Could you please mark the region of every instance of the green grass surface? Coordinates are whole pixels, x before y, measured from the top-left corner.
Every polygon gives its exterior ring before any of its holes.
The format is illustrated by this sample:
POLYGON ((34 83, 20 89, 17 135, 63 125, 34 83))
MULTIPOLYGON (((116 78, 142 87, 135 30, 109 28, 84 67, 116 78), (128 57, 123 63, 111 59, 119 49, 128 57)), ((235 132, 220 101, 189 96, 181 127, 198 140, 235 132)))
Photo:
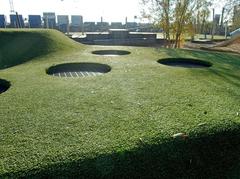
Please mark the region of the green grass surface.
POLYGON ((13 38, 16 34, 28 38, 28 32, 0 31, 1 42, 0 59, 0 78, 11 82, 11 87, 7 92, 0 94, 0 178, 10 177, 30 177, 34 178, 55 177, 74 177, 85 178, 105 177, 180 178, 210 178, 239 177, 240 151, 240 115, 240 82, 240 56, 221 53, 185 50, 161 49, 137 47, 115 47, 87 46, 79 45, 67 39, 59 33, 54 31, 33 31, 29 33, 41 42, 46 38, 51 47, 44 45, 37 48, 29 49, 31 41, 15 42, 13 38), (93 62, 107 64, 112 67, 112 71, 102 76, 79 78, 60 78, 46 75, 46 69, 58 63, 93 62), (164 66, 157 63, 160 58, 180 57, 195 58, 209 61, 214 65, 210 68, 194 69, 164 66), (118 49, 132 51, 129 56, 107 57, 93 55, 90 51, 103 49, 118 49), (23 48, 29 58, 19 58, 19 53, 3 53, 2 46, 7 52, 12 47, 18 46, 23 48), (189 137, 185 140, 171 138, 178 132, 186 133, 189 137), (13 42, 7 49, 6 45, 11 38, 13 42), (15 59, 11 63, 2 59, 15 59), (6 64, 14 67, 5 68, 6 64), (25 59, 19 63, 18 59, 25 59))
POLYGON ((27 61, 37 57, 46 55, 53 52, 60 51, 66 51, 70 49, 76 48, 76 44, 72 41, 64 36, 59 32, 55 31, 43 30, 39 30, 1 30, 0 33, 0 69, 13 66, 27 61))

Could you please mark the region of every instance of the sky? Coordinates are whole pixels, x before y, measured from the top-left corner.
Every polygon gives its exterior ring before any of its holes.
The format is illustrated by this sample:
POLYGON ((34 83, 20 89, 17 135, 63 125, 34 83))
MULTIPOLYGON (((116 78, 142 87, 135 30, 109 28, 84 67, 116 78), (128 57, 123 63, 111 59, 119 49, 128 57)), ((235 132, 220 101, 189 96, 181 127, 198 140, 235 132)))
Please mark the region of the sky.
MULTIPOLYGON (((125 18, 128 17, 129 22, 135 22, 134 16, 140 17, 140 13, 141 9, 140 0, 37 0, 13 0, 14 6, 14 10, 23 15, 24 18, 28 18, 28 15, 42 15, 43 12, 54 12, 58 15, 82 15, 84 21, 92 21, 97 22, 101 20, 101 16, 103 17, 103 21, 110 22, 125 22, 125 18)), ((7 20, 9 23, 9 19, 10 9, 9 0, 0 0, 0 14, 4 14, 7 16, 7 20)), ((220 13, 223 0, 219 0, 215 5, 216 13, 220 13)))
MULTIPOLYGON (((38 0, 40 1, 34 0, 13 0, 14 10, 23 15, 24 18, 26 18, 30 15, 42 15, 43 12, 54 12, 58 15, 82 15, 84 21, 100 21, 102 15, 104 21, 113 22, 113 21, 120 22, 124 22, 126 17, 128 17, 128 21, 134 21, 134 16, 139 16, 141 8, 140 7, 139 0, 38 0)), ((0 0, 0 14, 5 14, 7 17, 10 14, 10 9, 9 0, 0 0)), ((9 17, 6 18, 9 22, 9 17)))

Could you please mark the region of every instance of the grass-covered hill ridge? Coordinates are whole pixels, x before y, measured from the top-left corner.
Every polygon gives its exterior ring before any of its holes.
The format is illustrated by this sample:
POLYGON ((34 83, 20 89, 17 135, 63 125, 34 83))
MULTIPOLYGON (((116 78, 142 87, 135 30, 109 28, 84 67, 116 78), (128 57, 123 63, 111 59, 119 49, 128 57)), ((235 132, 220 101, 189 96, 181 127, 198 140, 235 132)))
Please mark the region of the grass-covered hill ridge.
MULTIPOLYGON (((214 50, 222 52, 227 52, 240 53, 240 35, 236 35, 238 36, 233 37, 230 39, 219 43, 211 48, 210 49, 210 50, 214 50)), ((206 49, 205 47, 204 49, 206 49)))
MULTIPOLYGON (((59 32, 42 30, 26 31, 2 31, 1 39, 7 45, 6 34, 11 34, 8 47, 18 49, 13 46, 19 43, 13 36, 20 36, 23 41, 33 36, 46 45, 27 51, 32 53, 32 57, 27 58, 15 52, 8 54, 8 59, 13 56, 17 66, 0 70, 0 78, 5 80, 11 84, 10 88, 0 95, 0 178, 167 178, 239 178, 240 174, 240 61, 239 55, 233 54, 190 50, 143 47, 78 45, 59 32), (45 74, 46 70, 54 66, 69 63, 96 63, 105 64, 111 67, 111 71, 103 75, 78 78, 61 78, 45 74), (168 66, 157 62, 166 58, 187 58, 203 60, 213 64, 208 68, 187 68, 168 66), (128 50, 131 54, 122 56, 102 56, 91 53, 99 50, 128 50), (25 59, 25 63, 17 59, 25 59)), ((8 48, 2 45, 1 55, 5 55, 2 50, 8 48)), ((27 40, 28 48, 33 47, 29 43, 33 41, 27 40)), ((18 48, 28 49, 26 44, 23 48, 20 44, 18 48)), ((1 79, 0 84, 7 83, 1 79)))
POLYGON ((39 30, 35 29, 33 30, 26 29, 22 30, 0 30, 0 69, 2 69, 23 63, 37 57, 49 54, 50 53, 58 51, 65 51, 78 48, 77 43, 68 38, 60 32, 55 30, 39 30))

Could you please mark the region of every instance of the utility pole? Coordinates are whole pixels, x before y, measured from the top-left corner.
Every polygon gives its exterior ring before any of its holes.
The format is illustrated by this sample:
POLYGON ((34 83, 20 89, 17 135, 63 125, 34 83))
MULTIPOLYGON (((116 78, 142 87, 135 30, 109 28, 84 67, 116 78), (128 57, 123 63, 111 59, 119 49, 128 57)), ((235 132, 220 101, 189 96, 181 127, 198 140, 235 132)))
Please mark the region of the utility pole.
POLYGON ((100 32, 103 32, 103 17, 101 15, 101 23, 100 32))
POLYGON ((128 24, 128 18, 126 16, 125 21, 125 29, 128 29, 127 22, 128 24))

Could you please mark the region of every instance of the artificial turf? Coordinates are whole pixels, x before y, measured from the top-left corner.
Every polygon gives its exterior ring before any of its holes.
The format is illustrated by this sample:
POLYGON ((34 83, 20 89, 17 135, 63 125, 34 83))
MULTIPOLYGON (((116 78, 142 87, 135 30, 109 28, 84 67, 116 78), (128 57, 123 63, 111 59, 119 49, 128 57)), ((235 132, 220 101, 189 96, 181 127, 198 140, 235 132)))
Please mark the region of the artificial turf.
POLYGON ((82 178, 108 177, 177 178, 216 178, 239 177, 240 151, 240 56, 223 53, 157 48, 105 46, 87 46, 78 44, 70 40, 59 32, 51 30, 24 30, 20 31, 4 30, 0 32, 0 78, 11 82, 9 90, 0 95, 0 178, 10 177, 30 177, 34 178, 55 177, 75 177, 82 178), (112 67, 110 72, 102 76, 79 78, 58 78, 46 74, 46 69, 60 63, 91 62, 106 64, 112 67), (158 59, 176 57, 201 59, 213 63, 211 68, 191 68, 171 67, 159 64, 158 59), (108 50, 111 49, 127 50, 132 53, 126 56, 108 57, 95 55, 90 52, 97 50, 108 50), (185 133, 187 137, 182 139, 171 137, 177 133, 185 133))

